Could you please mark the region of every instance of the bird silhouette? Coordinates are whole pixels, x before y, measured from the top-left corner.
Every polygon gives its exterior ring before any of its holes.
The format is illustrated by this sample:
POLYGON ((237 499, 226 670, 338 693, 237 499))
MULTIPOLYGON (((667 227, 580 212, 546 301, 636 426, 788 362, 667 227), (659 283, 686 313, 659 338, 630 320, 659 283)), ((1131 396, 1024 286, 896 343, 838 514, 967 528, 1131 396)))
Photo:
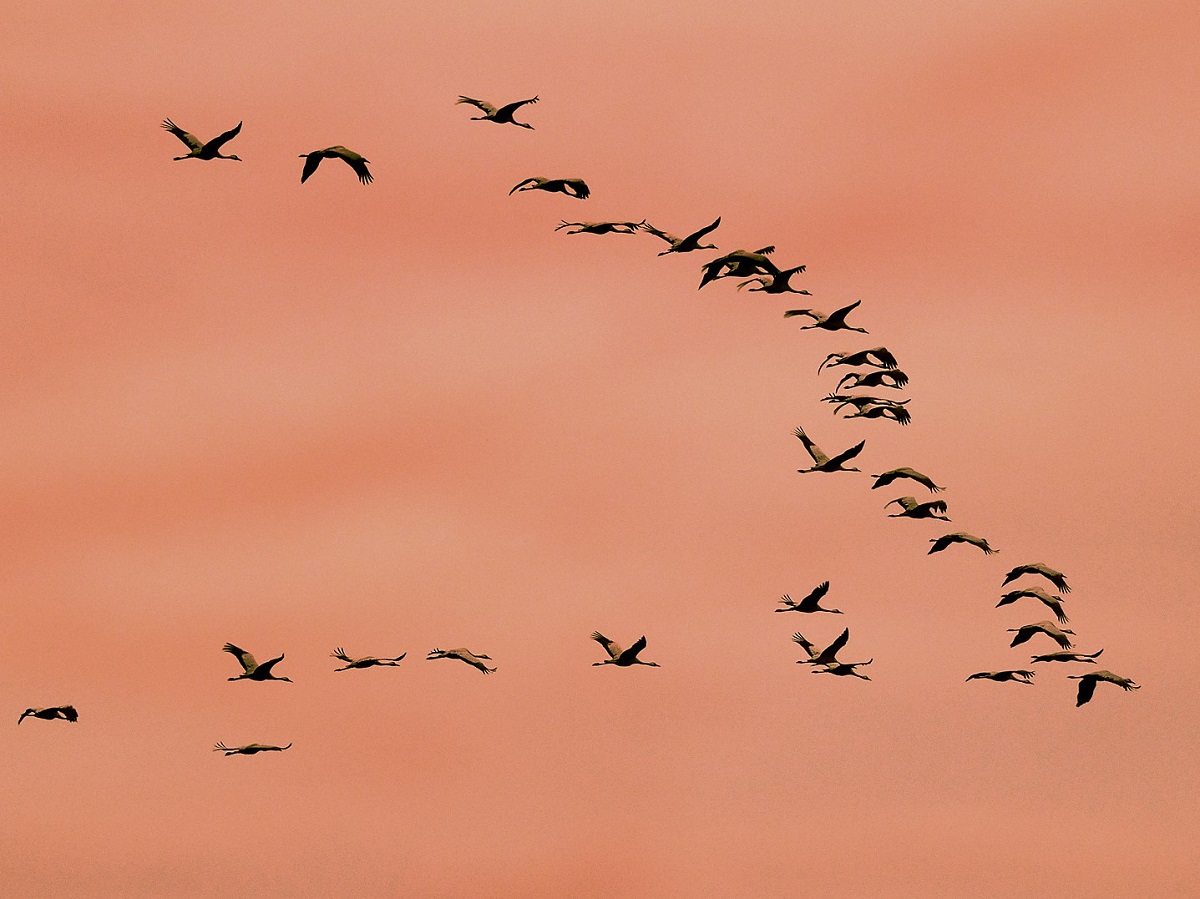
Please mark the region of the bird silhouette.
POLYGON ((1071 679, 1076 679, 1080 681, 1077 694, 1076 707, 1080 707, 1092 699, 1097 683, 1106 682, 1119 686, 1126 691, 1130 691, 1140 689, 1140 685, 1134 683, 1131 679, 1117 675, 1107 670, 1102 669, 1081 675, 1067 675, 1071 679))
POLYGON ((482 111, 485 115, 472 117, 471 121, 489 121, 504 124, 511 124, 534 131, 533 126, 526 123, 516 121, 513 117, 513 113, 522 106, 539 102, 538 96, 524 100, 516 101, 497 108, 489 102, 460 95, 455 104, 470 104, 482 111))
POLYGON ((1068 651, 1059 651, 1046 654, 1036 655, 1030 656, 1033 663, 1043 662, 1077 662, 1091 664, 1097 664, 1095 660, 1103 652, 1103 648, 1093 653, 1088 654, 1068 651))
POLYGON ((492 661, 489 655, 476 654, 465 648, 457 648, 445 651, 435 648, 427 656, 427 660, 442 659, 457 659, 476 668, 486 675, 495 672, 497 668, 488 668, 484 661, 492 661))
MULTIPOLYGON (((855 411, 846 414, 843 418, 889 419, 896 422, 902 426, 907 426, 911 421, 911 413, 900 403, 891 403, 884 401, 871 404, 857 405, 855 411)), ((838 405, 835 409, 835 413, 842 407, 838 405)))
POLYGON ((366 167, 369 161, 357 153, 343 146, 337 145, 320 150, 298 155, 306 160, 302 172, 301 183, 305 182, 317 169, 322 159, 329 158, 336 158, 344 161, 352 168, 362 184, 366 185, 373 181, 373 177, 366 167))
POLYGON ((520 182, 509 191, 509 196, 518 191, 539 190, 550 192, 559 192, 571 197, 582 200, 590 197, 590 187, 580 178, 560 178, 552 179, 539 176, 534 176, 520 182))
MULTIPOLYGON (((865 365, 881 369, 897 370, 899 366, 895 356, 885 347, 877 347, 854 352, 835 352, 828 355, 818 368, 818 374, 826 367, 841 366, 858 366, 865 365)), ((907 383, 906 377, 903 383, 907 383)))
POLYGON ((849 638, 849 631, 847 627, 834 641, 818 652, 815 646, 797 631, 791 639, 804 649, 809 658, 797 660, 797 664, 807 664, 815 666, 814 670, 839 676, 853 676, 866 680, 871 680, 865 675, 858 673, 855 668, 872 664, 873 659, 862 662, 841 662, 835 656, 845 646, 849 638))
POLYGON ((284 654, 260 664, 256 662, 255 657, 250 653, 230 643, 226 643, 222 649, 236 657, 244 669, 243 674, 227 679, 231 681, 244 679, 258 681, 275 680, 279 681, 292 682, 288 677, 276 677, 272 672, 273 667, 284 658, 284 654))
POLYGON ((378 666, 391 667, 396 667, 400 661, 406 657, 406 653, 402 653, 400 657, 382 658, 369 656, 354 658, 348 656, 342 647, 339 647, 329 655, 334 658, 339 659, 347 663, 345 666, 333 669, 337 671, 343 671, 351 669, 359 669, 378 666))
POLYGON ((941 500, 919 503, 913 496, 904 496, 892 500, 885 504, 884 509, 893 504, 898 504, 903 511, 891 514, 887 517, 906 517, 914 519, 921 519, 928 518, 946 521, 952 520, 941 513, 945 513, 948 507, 945 501, 941 500))
POLYGON ((932 493, 940 492, 944 488, 935 484, 932 479, 920 472, 910 467, 900 467, 870 477, 877 478, 871 489, 877 489, 888 485, 900 478, 906 478, 914 480, 926 487, 932 493))
POLYGON ((1040 562, 1018 566, 1009 571, 1005 577, 1002 586, 1008 584, 1025 574, 1033 574, 1040 575, 1048 579, 1061 593, 1070 593, 1070 587, 1066 584, 1065 575, 1061 572, 1055 570, 1040 562))
POLYGON ((865 372, 849 372, 840 379, 835 389, 840 391, 844 386, 848 389, 884 387, 891 389, 901 389, 908 384, 908 376, 902 371, 898 369, 880 369, 875 371, 865 372))
POLYGON ((181 129, 169 119, 165 119, 162 124, 163 128, 169 131, 181 140, 189 148, 190 152, 184 156, 174 157, 175 161, 192 158, 205 160, 218 159, 227 159, 237 161, 241 161, 237 155, 224 155, 220 153, 221 147, 240 132, 243 123, 239 122, 237 126, 217 136, 206 143, 199 140, 192 134, 181 129))
POLYGON ((737 289, 740 290, 753 283, 757 283, 759 287, 749 287, 750 292, 763 292, 769 294, 777 294, 790 293, 811 296, 810 291, 803 289, 796 289, 789 284, 792 276, 805 270, 806 266, 803 265, 780 271, 773 275, 766 274, 753 277, 739 283, 737 289))
POLYGON ((778 275, 781 271, 767 256, 775 250, 775 246, 766 246, 755 251, 735 250, 702 265, 702 277, 698 290, 702 288, 713 281, 721 278, 736 277, 744 278, 761 274, 772 276, 778 275))
POLYGON ((844 463, 854 458, 861 452, 865 445, 865 440, 831 458, 826 455, 806 434, 802 428, 796 428, 794 434, 802 443, 815 464, 811 468, 796 470, 800 473, 846 471, 860 471, 852 467, 845 467, 844 463))
POLYGON ((20 716, 17 722, 19 726, 25 717, 32 717, 44 720, 64 720, 73 723, 78 721, 78 713, 73 705, 63 705, 63 706, 32 708, 27 708, 20 716))
POLYGON ((812 324, 802 326, 800 330, 819 329, 830 331, 845 330, 868 333, 865 329, 852 326, 846 323, 847 315, 861 304, 861 299, 830 313, 826 313, 811 309, 796 309, 784 311, 784 317, 807 316, 813 320, 812 324))
POLYGON ((1060 623, 1067 623, 1069 620, 1062 607, 1062 597, 1049 595, 1040 588, 1029 588, 1007 592, 1002 596, 996 608, 1013 603, 1022 598, 1035 598, 1052 610, 1060 623))
POLYGON ((234 755, 253 755, 261 752, 278 751, 284 751, 290 748, 294 744, 290 743, 285 746, 281 746, 266 744, 253 743, 235 747, 228 747, 222 742, 216 743, 213 751, 224 752, 226 757, 234 755))
POLYGON ((564 220, 553 230, 557 231, 564 228, 573 227, 577 229, 567 231, 567 235, 584 233, 601 235, 610 233, 621 234, 636 234, 642 222, 568 222, 564 220))
POLYGON ((1027 641, 1039 632, 1051 637, 1063 650, 1069 650, 1074 647, 1067 635, 1074 635, 1073 631, 1065 629, 1060 629, 1051 622, 1047 620, 1025 625, 1014 629, 1006 629, 1011 633, 1016 633, 1009 647, 1014 647, 1027 641))
POLYGON ((967 677, 966 681, 977 679, 986 679, 1001 682, 1011 682, 1032 685, 1032 679, 1036 673, 1031 670, 1003 670, 992 672, 978 672, 967 677))
POLYGON ((777 612, 783 612, 794 611, 804 613, 815 613, 822 612, 838 614, 843 614, 840 610, 820 607, 819 602, 828 592, 830 585, 830 581, 825 581, 813 589, 808 595, 798 602, 791 599, 789 595, 785 595, 780 598, 785 607, 773 610, 777 612))
POLYGON ((716 249, 715 245, 698 243, 706 236, 718 227, 722 221, 720 216, 714 222, 684 237, 681 237, 659 229, 644 221, 640 224, 642 230, 665 241, 670 245, 668 249, 656 254, 660 256, 672 253, 681 253, 704 249, 716 249))
POLYGON ((642 636, 626 649, 597 631, 591 635, 591 639, 599 643, 610 657, 600 662, 593 663, 593 667, 604 665, 615 665, 619 667, 629 667, 633 665, 642 665, 654 667, 661 667, 658 663, 644 661, 638 658, 638 654, 647 646, 646 636, 642 636))
POLYGON ((931 538, 929 542, 933 544, 927 554, 932 554, 943 551, 953 544, 958 543, 968 544, 978 548, 988 555, 997 553, 999 551, 990 547, 986 539, 962 532, 956 532, 947 534, 937 538, 931 538))

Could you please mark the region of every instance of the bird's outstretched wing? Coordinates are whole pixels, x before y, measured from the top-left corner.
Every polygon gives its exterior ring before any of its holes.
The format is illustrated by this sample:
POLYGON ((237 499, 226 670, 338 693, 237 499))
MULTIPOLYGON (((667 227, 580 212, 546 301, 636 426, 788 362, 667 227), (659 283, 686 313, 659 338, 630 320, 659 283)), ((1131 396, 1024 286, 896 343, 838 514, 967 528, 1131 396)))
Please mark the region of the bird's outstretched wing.
POLYGON ((830 460, 833 465, 839 465, 856 457, 863 449, 865 445, 865 439, 857 444, 851 447, 834 457, 830 460))
MULTIPOLYGON (((537 103, 540 97, 536 96, 535 97, 523 100, 516 101, 499 108, 497 115, 500 117, 511 117, 512 113, 524 105, 537 103)), ((474 103, 478 105, 477 101, 469 101, 474 103)))
POLYGON ((806 434, 803 429, 798 427, 794 430, 794 434, 802 443, 816 465, 822 465, 828 462, 829 458, 824 453, 806 434))
POLYGON ((647 646, 647 638, 643 634, 639 639, 634 642, 631 646, 619 654, 622 659, 631 661, 636 658, 641 651, 647 646))
POLYGON ((694 232, 685 239, 691 241, 698 241, 717 228, 721 223, 721 218, 719 215, 714 222, 694 232))
POLYGON ((234 137, 240 132, 243 123, 239 122, 235 127, 219 135, 208 142, 207 146, 210 150, 217 151, 228 141, 234 137))
POLYGON ((169 131, 177 137, 187 146, 192 150, 200 150, 205 145, 192 134, 183 130, 176 125, 169 119, 165 119, 162 124, 163 128, 169 131))
POLYGON ((348 663, 352 663, 354 660, 346 654, 344 648, 338 647, 330 655, 334 658, 339 659, 348 663))
POLYGON ((317 169, 323 157, 319 152, 315 152, 306 154, 304 167, 302 172, 301 183, 304 183, 317 169))
POLYGON ((1076 707, 1079 707, 1091 700, 1095 691, 1097 680, 1094 676, 1086 675, 1079 679, 1079 685, 1077 695, 1076 707))
POLYGON ((602 645, 612 659, 616 659, 620 657, 623 651, 621 646, 597 631, 592 633, 591 638, 602 645))
POLYGON ((223 651, 233 654, 238 660, 247 674, 258 667, 254 656, 250 653, 228 642, 223 647, 223 651))
POLYGON ((472 105, 481 110, 485 115, 492 116, 497 112, 497 108, 491 104, 485 101, 460 95, 455 105, 464 103, 472 105))

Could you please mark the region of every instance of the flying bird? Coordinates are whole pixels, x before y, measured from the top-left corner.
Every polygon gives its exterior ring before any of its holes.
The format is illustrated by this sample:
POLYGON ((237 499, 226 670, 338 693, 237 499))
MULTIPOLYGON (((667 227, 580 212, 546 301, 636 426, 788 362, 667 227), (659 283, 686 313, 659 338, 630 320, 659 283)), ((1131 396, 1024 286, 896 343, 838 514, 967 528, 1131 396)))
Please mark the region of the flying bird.
POLYGON ((871 678, 864 674, 859 673, 856 669, 861 666, 865 666, 872 663, 873 659, 862 662, 853 662, 849 663, 841 662, 835 662, 814 668, 811 673, 826 673, 837 676, 853 676, 870 682, 871 678))
POLYGON ((838 614, 843 614, 841 610, 824 608, 819 605, 820 600, 826 595, 830 587, 830 581, 825 581, 813 589, 808 595, 798 602, 791 599, 789 595, 782 596, 781 601, 785 607, 774 610, 776 612, 783 612, 794 611, 804 613, 813 613, 822 612, 838 614))
POLYGON ((306 160, 302 172, 301 183, 305 182, 317 169, 322 159, 327 158, 336 158, 341 159, 349 165, 358 177, 361 183, 365 185, 373 182, 373 177, 366 167, 369 161, 357 153, 343 146, 337 145, 320 150, 298 155, 306 160))
MULTIPOLYGON (((839 366, 855 366, 866 365, 876 368, 894 370, 899 368, 898 363, 894 355, 884 347, 876 347, 855 352, 837 352, 829 354, 818 368, 818 373, 826 367, 839 366)), ((908 383, 906 377, 904 383, 908 383)))
POLYGON ((899 467, 870 477, 877 478, 871 489, 877 489, 890 484, 900 478, 908 478, 916 481, 924 486, 933 493, 939 492, 945 488, 936 485, 929 477, 910 467, 899 467))
POLYGON ((69 705, 35 708, 27 708, 18 719, 19 726, 25 717, 33 717, 44 720, 65 720, 73 723, 78 721, 78 713, 74 706, 69 705))
MULTIPOLYGON (((848 414, 843 418, 884 418, 892 420, 904 427, 911 423, 911 413, 900 404, 895 404, 884 402, 857 406, 855 411, 848 414)), ((835 413, 841 408, 835 406, 835 413)))
POLYGON ((1007 629, 1008 632, 1016 634, 1009 646, 1014 647, 1027 641, 1037 633, 1042 633, 1050 637, 1065 650, 1069 650, 1074 647, 1067 635, 1074 635, 1073 631, 1056 627, 1052 622, 1047 620, 1030 624, 1014 629, 1007 629))
POLYGON ((999 551, 991 548, 986 539, 962 532, 955 532, 929 540, 933 545, 927 553, 931 554, 942 551, 955 543, 964 543, 980 548, 986 555, 994 554, 999 551))
POLYGON ((809 664, 815 666, 815 671, 822 671, 838 676, 853 676, 866 680, 870 680, 868 676, 857 673, 855 668, 872 664, 873 659, 862 662, 840 662, 835 656, 848 642, 849 632, 847 627, 834 641, 822 650, 818 652, 813 644, 800 633, 794 633, 792 640, 802 647, 810 658, 797 660, 797 664, 809 664))
POLYGON ((628 667, 634 665, 643 665, 655 667, 661 667, 658 663, 643 661, 636 656, 647 646, 647 638, 643 635, 629 647, 625 649, 599 632, 593 632, 591 639, 599 643, 610 657, 600 662, 593 663, 593 667, 604 665, 615 665, 621 667, 628 667))
POLYGON ((1070 593, 1070 588, 1066 583, 1064 574, 1049 567, 1042 563, 1033 563, 1019 566, 1009 571, 1004 580, 1002 586, 1006 585, 1025 574, 1036 574, 1047 578, 1061 593, 1070 593))
POLYGON ((227 747, 222 741, 215 744, 214 751, 223 752, 226 757, 239 754, 244 755, 253 755, 260 752, 275 751, 284 751, 290 748, 294 744, 290 743, 285 746, 253 743, 242 746, 234 747, 227 747))
POLYGON ((842 406, 851 405, 858 410, 878 405, 898 408, 906 405, 912 400, 908 399, 898 401, 885 398, 867 395, 856 395, 833 393, 829 393, 819 401, 836 404, 834 412, 839 411, 842 406))
POLYGON ((680 237, 671 233, 658 229, 644 221, 641 224, 642 230, 662 239, 670 245, 668 249, 656 254, 660 256, 672 253, 680 253, 706 249, 716 249, 715 245, 698 243, 706 236, 720 225, 722 218, 718 217, 714 222, 684 237, 680 237))
POLYGON ((698 290, 702 288, 712 281, 727 277, 737 277, 744 278, 760 274, 774 276, 781 272, 767 256, 775 250, 775 246, 767 246, 754 251, 734 250, 701 266, 703 274, 698 290))
POLYGON ((601 235, 610 233, 621 234, 635 234, 642 223, 628 222, 568 222, 564 220, 553 230, 557 231, 564 228, 573 227, 577 229, 565 232, 570 235, 584 233, 601 235))
POLYGON ((1003 670, 994 672, 978 672, 967 677, 966 681, 977 679, 986 679, 1001 682, 1012 682, 1032 685, 1032 678, 1036 675, 1033 670, 1003 670))
POLYGON ((790 279, 793 275, 804 271, 807 267, 803 265, 780 271, 773 275, 766 274, 758 275, 740 283, 736 289, 740 290, 750 284, 756 283, 760 286, 749 288, 751 292, 763 292, 769 294, 793 293, 802 295, 811 296, 811 291, 793 288, 790 284, 790 279))
POLYGON ((1060 651, 1039 655, 1033 655, 1031 658, 1033 663, 1042 662, 1078 662, 1092 664, 1096 664, 1095 659, 1104 651, 1102 649, 1090 654, 1066 651, 1060 651))
POLYGON ((861 299, 838 309, 831 313, 826 313, 810 309, 796 309, 784 311, 784 317, 806 316, 812 319, 813 324, 802 326, 800 330, 815 329, 821 329, 829 331, 845 330, 868 333, 865 329, 848 325, 846 321, 847 315, 861 304, 861 299))
POLYGON ((442 659, 458 659, 476 668, 486 675, 492 673, 498 669, 487 667, 483 660, 492 661, 489 655, 476 654, 464 648, 457 648, 445 651, 435 648, 427 656, 427 660, 442 659))
POLYGON ((1009 592, 1003 595, 997 604, 996 608, 1013 603, 1022 598, 1033 598, 1037 599, 1053 611, 1060 623, 1067 623, 1069 620, 1062 607, 1062 597, 1049 595, 1040 588, 1028 588, 1009 592))
POLYGON ((884 509, 893 504, 898 504, 903 511, 891 514, 887 517, 907 517, 915 519, 931 518, 946 521, 952 520, 942 514, 937 513, 945 513, 948 508, 944 500, 936 500, 924 503, 918 503, 914 496, 905 496, 891 500, 885 504, 884 509))
POLYGON ((244 669, 243 674, 226 679, 232 681, 243 679, 258 681, 274 680, 292 682, 288 677, 278 677, 272 674, 273 667, 284 658, 284 654, 260 664, 256 662, 255 657, 250 653, 230 643, 226 643, 223 647, 223 651, 230 653, 236 657, 244 669))
POLYGON ((353 658, 347 655, 342 647, 338 647, 330 656, 348 663, 343 667, 333 669, 337 672, 352 669, 359 669, 377 666, 396 667, 400 661, 406 657, 406 653, 402 653, 400 657, 388 658, 382 658, 369 656, 357 658, 353 658))
POLYGON ((588 186, 581 178, 564 178, 552 179, 536 176, 525 179, 520 182, 509 191, 509 195, 517 191, 540 190, 551 192, 559 192, 571 197, 582 200, 590 197, 590 190, 588 186))
POLYGON ((1105 682, 1112 683, 1127 691, 1140 689, 1140 687, 1130 679, 1115 674, 1107 670, 1099 670, 1080 675, 1069 675, 1069 679, 1076 679, 1080 680, 1077 696, 1076 707, 1080 707, 1091 700, 1098 682, 1105 682))
POLYGON ((845 467, 844 463, 854 458, 861 452, 865 445, 865 440, 831 458, 826 455, 806 434, 802 428, 796 428, 794 434, 802 443, 814 462, 814 466, 807 469, 798 469, 798 473, 846 471, 860 471, 852 467, 845 467))
POLYGON ((898 369, 882 369, 863 373, 857 372, 849 372, 840 379, 835 389, 840 391, 844 385, 849 389, 884 387, 892 389, 901 389, 909 382, 908 376, 902 371, 898 369))
POLYGON ((227 159, 237 161, 241 161, 237 155, 224 155, 220 153, 221 147, 240 132, 243 123, 239 122, 237 126, 217 136, 206 143, 202 142, 192 134, 184 131, 169 119, 165 119, 161 126, 176 136, 189 148, 190 152, 184 156, 174 157, 175 161, 191 158, 208 160, 215 159, 227 159))
POLYGON ((513 117, 513 113, 522 106, 539 102, 538 96, 529 99, 512 102, 501 107, 494 106, 489 102, 460 95, 455 105, 465 103, 475 106, 485 114, 481 116, 471 117, 471 121, 489 121, 504 124, 504 123, 513 124, 533 131, 533 126, 526 123, 516 121, 513 117))

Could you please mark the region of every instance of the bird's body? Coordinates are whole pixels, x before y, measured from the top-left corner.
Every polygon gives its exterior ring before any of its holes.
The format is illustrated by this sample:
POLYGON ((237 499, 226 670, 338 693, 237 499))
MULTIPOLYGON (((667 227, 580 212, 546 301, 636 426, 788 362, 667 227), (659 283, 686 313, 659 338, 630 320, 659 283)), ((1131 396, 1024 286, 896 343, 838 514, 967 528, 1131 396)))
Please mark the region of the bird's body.
POLYGON ((876 479, 871 489, 876 489, 889 485, 894 481, 900 478, 906 478, 914 480, 926 487, 932 493, 940 492, 944 488, 935 484, 929 477, 910 467, 901 467, 871 476, 876 479))
POLYGON ((1052 622, 1046 620, 1007 630, 1015 635, 1009 647, 1014 647, 1027 641, 1037 633, 1042 633, 1050 637, 1065 650, 1069 650, 1074 647, 1067 635, 1074 635, 1073 631, 1059 628, 1052 622))
POLYGON ((1031 659, 1033 663, 1044 662, 1077 662, 1091 664, 1097 664, 1095 660, 1103 651, 1103 648, 1093 653, 1088 654, 1068 651, 1060 651, 1038 655, 1033 655, 1031 659))
POLYGON ((646 636, 642 636, 629 647, 625 649, 599 632, 593 632, 591 638, 602 646, 610 657, 600 662, 593 663, 593 667, 604 665, 615 665, 619 667, 629 667, 633 665, 643 665, 653 667, 661 667, 658 663, 644 661, 638 658, 638 654, 647 646, 646 636))
POLYGON ((930 538, 932 545, 928 553, 931 554, 943 551, 951 545, 957 543, 969 544, 978 548, 988 555, 993 554, 999 551, 991 548, 986 539, 962 532, 955 532, 936 538, 930 538))
POLYGON ((826 367, 841 366, 858 366, 865 365, 880 369, 896 370, 899 366, 895 356, 885 347, 877 347, 855 352, 837 352, 829 354, 818 368, 818 373, 826 367))
POLYGON ((275 680, 279 681, 292 682, 288 677, 276 677, 272 672, 274 665, 285 658, 284 654, 260 664, 256 662, 255 657, 250 653, 230 643, 226 643, 223 647, 223 651, 230 653, 236 657, 244 669, 243 674, 228 678, 229 682, 244 679, 258 681, 275 680))
POLYGON ((481 116, 471 117, 471 121, 488 121, 503 124, 512 124, 532 131, 534 127, 526 123, 516 121, 513 117, 514 112, 524 105, 536 103, 540 100, 538 96, 524 100, 516 101, 497 108, 489 102, 460 95, 456 103, 473 105, 485 114, 481 116))
POLYGON ((580 178, 558 178, 552 179, 539 176, 534 176, 520 182, 509 191, 509 195, 517 191, 538 190, 550 192, 559 192, 571 197, 582 200, 590 197, 590 187, 580 178))
POLYGON ((378 666, 389 667, 396 667, 400 661, 406 657, 406 653, 402 653, 400 657, 384 658, 367 656, 358 658, 349 657, 342 647, 338 647, 330 656, 343 661, 347 664, 340 668, 335 668, 334 671, 343 671, 351 669, 359 669, 378 666))
POLYGON ((228 747, 222 742, 215 743, 214 751, 223 752, 226 757, 234 755, 253 755, 261 752, 284 751, 291 747, 292 743, 282 746, 253 743, 242 746, 228 747))
POLYGON ((992 672, 978 672, 967 677, 966 681, 977 679, 986 679, 1001 682, 1012 682, 1032 685, 1032 679, 1036 673, 1031 670, 1003 670, 992 672))
POLYGON ((73 705, 63 705, 52 707, 28 708, 18 717, 18 726, 25 717, 32 717, 44 720, 64 720, 73 723, 78 721, 78 713, 73 705))
POLYGON ((184 156, 174 157, 175 161, 192 158, 205 160, 218 159, 227 159, 237 161, 241 161, 237 155, 223 155, 220 151, 221 147, 240 132, 243 123, 239 122, 237 126, 217 136, 206 143, 199 140, 192 134, 181 129, 169 119, 165 119, 161 126, 176 136, 188 147, 190 152, 184 156))
POLYGON ((1070 593, 1070 587, 1066 584, 1065 575, 1061 572, 1055 570, 1040 562, 1018 566, 1007 573, 1002 585, 1003 586, 1008 584, 1025 574, 1033 574, 1040 575, 1046 578, 1062 593, 1070 593))
POLYGON ((369 161, 354 151, 340 145, 336 145, 324 149, 312 151, 298 156, 306 160, 302 172, 301 183, 305 182, 317 169, 322 159, 329 158, 341 159, 349 165, 358 177, 361 183, 365 185, 373 182, 373 177, 367 168, 369 161))
POLYGON ((1137 690, 1141 687, 1128 678, 1117 675, 1107 670, 1102 669, 1081 675, 1067 675, 1071 679, 1076 679, 1080 681, 1077 695, 1076 708, 1090 701, 1094 693, 1097 683, 1102 682, 1112 683, 1127 691, 1137 690))
POLYGON ((1040 588, 1027 588, 1008 592, 1003 595, 997 604, 996 608, 1013 603, 1022 598, 1035 598, 1052 610, 1060 623, 1067 623, 1069 620, 1062 608, 1062 596, 1051 596, 1040 588))
POLYGON ((636 234, 642 222, 568 222, 564 220, 554 230, 573 227, 577 230, 566 231, 569 235, 582 233, 602 235, 611 233, 620 234, 636 234))
POLYGON ((840 379, 835 389, 840 391, 844 385, 848 389, 884 387, 892 389, 902 389, 909 381, 908 376, 902 371, 898 369, 880 369, 869 372, 849 372, 840 379))
POLYGON ((718 217, 714 222, 682 238, 678 236, 658 229, 644 221, 640 224, 642 230, 664 240, 670 245, 668 249, 657 254, 660 256, 672 253, 681 253, 704 249, 715 249, 716 245, 706 244, 700 244, 699 241, 719 226, 722 218, 718 217))
POLYGON ((793 275, 804 271, 807 267, 802 265, 793 268, 782 270, 773 275, 768 274, 758 275, 740 283, 737 289, 739 290, 753 283, 757 283, 759 287, 749 287, 750 292, 763 292, 769 294, 777 294, 790 293, 811 296, 810 290, 796 289, 790 285, 790 280, 793 275))
POLYGON ((849 313, 861 304, 861 299, 830 313, 826 313, 811 309, 797 309, 785 311, 784 317, 805 316, 813 319, 813 324, 802 326, 800 330, 813 329, 820 329, 830 331, 847 330, 862 333, 868 333, 865 329, 848 325, 846 319, 849 313))
POLYGON ((843 614, 841 610, 824 608, 819 605, 820 600, 828 593, 830 582, 825 581, 813 589, 808 595, 798 602, 791 599, 788 594, 780 598, 785 607, 774 610, 776 612, 785 612, 792 611, 804 613, 816 613, 821 612, 837 614, 843 614))
POLYGON ((885 504, 884 509, 893 504, 898 504, 902 511, 891 514, 887 517, 906 517, 914 519, 923 519, 927 518, 947 521, 951 520, 943 514, 948 510, 945 500, 936 500, 923 503, 919 503, 914 496, 904 496, 892 500, 885 504))
POLYGON ((802 443, 814 462, 813 467, 806 469, 799 469, 798 473, 846 471, 860 471, 852 467, 845 467, 843 463, 848 462, 859 454, 865 446, 865 440, 831 458, 826 455, 806 434, 802 428, 796 428, 794 434, 802 443))
POLYGON ((486 675, 495 672, 497 668, 489 668, 484 661, 491 661, 490 655, 476 654, 465 648, 457 648, 445 651, 435 648, 427 656, 427 660, 442 659, 457 659, 476 668, 486 675))

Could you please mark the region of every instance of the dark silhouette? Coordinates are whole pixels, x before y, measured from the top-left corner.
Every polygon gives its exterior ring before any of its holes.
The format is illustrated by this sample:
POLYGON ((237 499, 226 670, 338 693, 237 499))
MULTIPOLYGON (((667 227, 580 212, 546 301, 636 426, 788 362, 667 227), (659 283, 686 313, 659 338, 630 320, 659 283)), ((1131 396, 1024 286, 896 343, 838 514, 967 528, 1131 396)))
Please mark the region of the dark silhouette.
POLYGON ((184 131, 167 118, 162 124, 163 128, 168 130, 182 141, 189 148, 190 152, 184 156, 174 157, 175 161, 191 158, 208 160, 215 159, 228 159, 236 161, 241 161, 237 155, 224 155, 220 153, 221 147, 240 132, 243 123, 239 122, 237 126, 204 143, 188 132, 184 131))
POLYGON ((347 163, 354 171, 363 185, 373 182, 373 177, 366 167, 369 161, 357 153, 341 145, 336 145, 328 148, 298 155, 306 160, 302 172, 301 183, 305 182, 317 169, 322 159, 327 158, 338 158, 347 163))

